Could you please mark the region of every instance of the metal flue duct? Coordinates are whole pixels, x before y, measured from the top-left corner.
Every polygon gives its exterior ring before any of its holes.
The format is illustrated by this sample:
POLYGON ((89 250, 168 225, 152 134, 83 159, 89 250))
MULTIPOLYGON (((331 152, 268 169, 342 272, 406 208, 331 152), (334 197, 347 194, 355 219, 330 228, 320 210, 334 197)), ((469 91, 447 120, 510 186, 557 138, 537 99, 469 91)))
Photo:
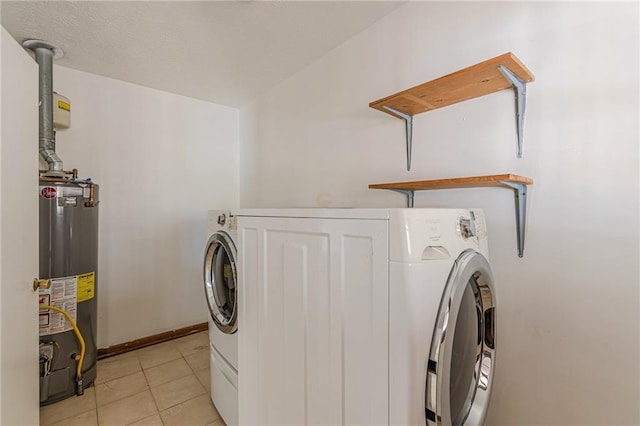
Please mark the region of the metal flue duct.
POLYGON ((33 51, 39 67, 39 152, 41 156, 48 164, 48 169, 45 175, 55 177, 64 177, 63 163, 55 151, 55 144, 53 110, 53 59, 61 58, 64 55, 61 49, 49 43, 39 40, 26 40, 23 44, 24 47, 33 51))

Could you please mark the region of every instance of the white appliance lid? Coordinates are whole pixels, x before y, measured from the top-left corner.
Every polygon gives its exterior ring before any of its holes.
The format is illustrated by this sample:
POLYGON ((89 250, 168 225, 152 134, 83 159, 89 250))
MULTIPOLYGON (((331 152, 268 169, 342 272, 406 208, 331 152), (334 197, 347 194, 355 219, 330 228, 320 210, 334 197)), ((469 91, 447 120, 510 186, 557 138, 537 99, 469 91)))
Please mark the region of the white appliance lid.
POLYGON ((439 208, 265 208, 261 209, 240 209, 235 212, 235 216, 246 217, 270 217, 305 218, 334 218, 357 219, 366 219, 389 220, 393 211, 403 210, 407 210, 421 214, 426 214, 425 211, 436 211, 441 213, 446 211, 455 212, 461 211, 463 209, 439 208))
POLYGON ((299 218, 334 218, 357 219, 366 219, 389 220, 389 209, 371 208, 273 208, 271 209, 241 209, 236 212, 236 216, 245 217, 276 217, 299 218))

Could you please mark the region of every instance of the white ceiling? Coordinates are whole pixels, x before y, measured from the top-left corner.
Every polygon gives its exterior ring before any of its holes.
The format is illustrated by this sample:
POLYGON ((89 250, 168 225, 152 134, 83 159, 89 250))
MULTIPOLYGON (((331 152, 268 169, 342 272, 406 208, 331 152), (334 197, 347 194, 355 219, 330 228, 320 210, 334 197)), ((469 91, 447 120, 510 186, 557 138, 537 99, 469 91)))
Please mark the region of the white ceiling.
POLYGON ((42 39, 64 49, 65 56, 54 63, 58 65, 233 107, 242 106, 367 27, 402 4, 398 1, 319 1, 315 2, 293 1, 188 1, 166 2, 133 1, 123 2, 101 1, 64 2, 52 1, 1 1, 1 24, 19 42, 31 38, 42 39))

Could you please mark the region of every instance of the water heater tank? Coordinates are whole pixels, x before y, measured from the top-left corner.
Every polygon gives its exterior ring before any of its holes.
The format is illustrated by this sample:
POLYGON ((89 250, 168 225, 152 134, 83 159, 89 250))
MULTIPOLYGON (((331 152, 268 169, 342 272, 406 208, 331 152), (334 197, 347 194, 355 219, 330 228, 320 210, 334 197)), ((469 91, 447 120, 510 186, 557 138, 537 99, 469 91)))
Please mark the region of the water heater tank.
MULTIPOLYGON (((86 346, 85 356, 82 365, 82 378, 81 389, 89 387, 96 378, 97 342, 98 252, 98 186, 86 181, 79 183, 66 179, 41 178, 39 192, 39 277, 52 280, 49 289, 40 289, 39 297, 41 305, 55 306, 68 312, 77 324, 86 346)), ((64 399, 78 392, 77 373, 77 360, 81 351, 78 339, 63 315, 52 310, 42 310, 39 315, 40 343, 40 403, 44 405, 64 399)))

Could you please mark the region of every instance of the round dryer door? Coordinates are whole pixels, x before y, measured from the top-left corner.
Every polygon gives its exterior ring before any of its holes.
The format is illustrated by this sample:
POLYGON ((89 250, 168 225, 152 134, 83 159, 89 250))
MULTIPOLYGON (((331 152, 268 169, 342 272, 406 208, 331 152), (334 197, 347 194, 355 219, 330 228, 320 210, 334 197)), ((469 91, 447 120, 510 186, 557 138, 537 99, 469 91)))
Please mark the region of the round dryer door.
POLYGON ((493 287, 493 277, 488 263, 485 257, 475 251, 464 251, 456 261, 447 282, 436 322, 428 363, 426 383, 426 415, 427 425, 479 425, 484 424, 489 402, 495 365, 495 351, 496 347, 495 334, 495 297, 493 287))
POLYGON ((237 299, 236 248, 230 236, 222 231, 212 234, 207 244, 204 261, 204 286, 207 303, 213 320, 217 327, 224 333, 231 334, 237 330, 237 299))

